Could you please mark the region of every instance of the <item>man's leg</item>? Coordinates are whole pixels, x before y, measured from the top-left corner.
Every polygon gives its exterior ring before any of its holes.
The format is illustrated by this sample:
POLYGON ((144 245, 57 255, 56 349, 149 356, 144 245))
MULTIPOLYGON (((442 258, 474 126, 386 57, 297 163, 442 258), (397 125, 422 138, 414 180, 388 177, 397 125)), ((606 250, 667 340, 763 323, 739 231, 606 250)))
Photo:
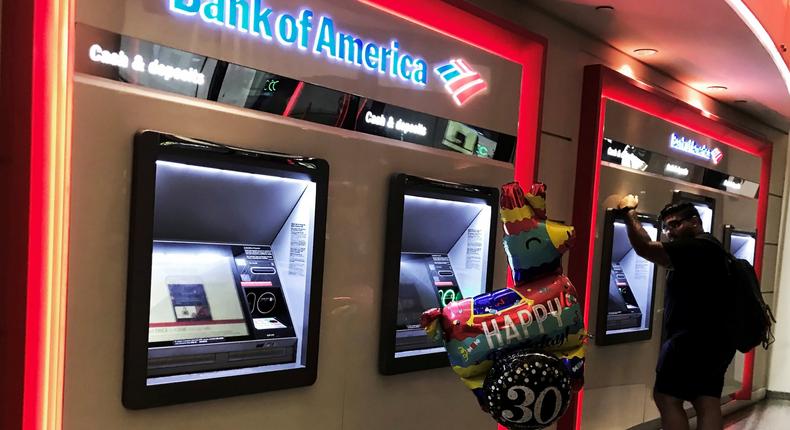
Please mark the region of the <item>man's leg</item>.
MULTIPOLYGON (((661 415, 662 430, 689 430, 689 425, 688 418, 683 408, 683 400, 675 397, 654 391, 653 396, 661 415)), ((701 426, 699 429, 702 430, 701 426)))
POLYGON ((721 412, 721 406, 719 398, 707 396, 700 396, 693 400, 692 403, 696 411, 698 419, 697 424, 697 430, 723 430, 723 420, 721 412))

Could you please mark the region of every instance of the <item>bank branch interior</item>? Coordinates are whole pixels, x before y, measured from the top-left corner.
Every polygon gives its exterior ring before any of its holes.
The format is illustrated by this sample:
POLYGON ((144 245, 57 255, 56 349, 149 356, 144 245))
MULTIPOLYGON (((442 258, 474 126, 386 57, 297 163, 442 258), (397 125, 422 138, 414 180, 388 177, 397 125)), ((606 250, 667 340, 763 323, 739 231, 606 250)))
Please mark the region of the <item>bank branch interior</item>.
MULTIPOLYGON (((524 9, 510 1, 270 0, 48 0, 54 9, 35 10, 52 55, 32 77, 51 80, 52 109, 30 110, 32 118, 52 124, 51 135, 30 138, 40 146, 20 146, 35 166, 24 172, 33 201, 15 218, 31 220, 24 240, 39 243, 27 254, 30 274, 2 308, 6 318, 22 318, 16 364, 21 372, 3 394, 19 394, 0 427, 34 429, 144 429, 264 427, 274 429, 538 428, 575 429, 660 428, 660 417, 651 395, 664 329, 667 268, 640 257, 631 243, 624 213, 615 208, 626 193, 639 196, 638 221, 652 241, 668 240, 660 213, 665 204, 689 202, 698 210, 702 226, 731 254, 750 263, 760 278, 763 299, 783 317, 779 296, 788 121, 744 114, 629 56, 638 76, 619 67, 624 53, 553 15, 539 0, 524 9), (707 97, 693 104, 686 94, 707 97)), ((720 407, 727 414, 789 390, 771 380, 783 374, 777 358, 760 347, 736 354, 725 375, 720 407)), ((10 70, 7 37, 6 18, 25 9, 4 1, 2 71, 10 70)), ((777 346, 786 345, 787 328, 776 326, 777 346)))

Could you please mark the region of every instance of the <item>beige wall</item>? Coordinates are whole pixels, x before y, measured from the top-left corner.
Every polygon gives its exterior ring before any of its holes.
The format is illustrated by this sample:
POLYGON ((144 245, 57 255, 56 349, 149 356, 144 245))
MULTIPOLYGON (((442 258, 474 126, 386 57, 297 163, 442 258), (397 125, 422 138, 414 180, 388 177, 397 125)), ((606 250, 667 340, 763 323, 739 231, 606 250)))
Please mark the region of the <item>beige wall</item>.
MULTIPOLYGON (((777 227, 780 236, 779 240, 780 248, 776 257, 777 265, 775 270, 776 276, 776 282, 773 295, 774 312, 777 322, 774 331, 776 342, 771 346, 768 379, 768 390, 773 392, 790 393, 790 349, 790 253, 788 249, 790 245, 790 238, 787 234, 788 210, 788 198, 782 202, 782 223, 777 227)), ((790 175, 784 179, 790 181, 790 175)))
MULTIPOLYGON (((289 119, 151 91, 92 77, 78 76, 75 90, 67 347, 64 414, 65 430, 110 429, 210 429, 243 428, 260 422, 273 429, 369 429, 373 422, 378 429, 437 428, 443 425, 480 428, 490 425, 488 417, 478 411, 476 402, 449 368, 385 377, 378 374, 378 341, 388 179, 391 173, 399 172, 497 187, 512 178, 513 170, 510 164, 468 157, 289 119), (314 386, 206 402, 139 411, 126 411, 121 404, 127 247, 132 137, 145 127, 252 149, 302 154, 324 158, 330 163, 330 177, 318 379, 314 386)), ((496 256, 495 285, 505 285, 505 256, 500 246, 496 256)))

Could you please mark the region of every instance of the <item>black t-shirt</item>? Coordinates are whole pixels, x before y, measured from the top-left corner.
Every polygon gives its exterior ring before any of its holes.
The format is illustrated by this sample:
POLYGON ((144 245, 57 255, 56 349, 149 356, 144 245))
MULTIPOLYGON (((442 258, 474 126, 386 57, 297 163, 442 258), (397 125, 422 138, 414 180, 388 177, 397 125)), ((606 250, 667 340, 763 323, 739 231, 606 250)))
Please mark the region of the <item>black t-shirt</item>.
POLYGON ((664 248, 669 257, 671 266, 667 276, 667 289, 665 297, 665 327, 667 338, 684 331, 712 338, 729 338, 731 317, 733 306, 733 297, 727 275, 725 252, 719 241, 709 234, 703 233, 692 238, 663 242, 664 248))

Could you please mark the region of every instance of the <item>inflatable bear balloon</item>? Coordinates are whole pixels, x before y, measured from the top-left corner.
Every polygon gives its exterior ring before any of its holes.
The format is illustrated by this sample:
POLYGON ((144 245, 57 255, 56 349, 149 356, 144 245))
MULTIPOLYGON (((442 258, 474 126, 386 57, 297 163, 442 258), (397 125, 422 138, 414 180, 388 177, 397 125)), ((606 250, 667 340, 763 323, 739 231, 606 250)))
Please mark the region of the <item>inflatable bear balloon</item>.
POLYGON ((535 183, 525 195, 518 182, 503 185, 500 200, 500 212, 504 225, 505 236, 503 242, 515 286, 449 303, 445 307, 427 310, 421 317, 421 324, 431 338, 443 341, 453 370, 476 396, 481 408, 501 424, 513 430, 544 428, 558 419, 568 407, 571 391, 580 389, 583 381, 584 346, 587 336, 575 289, 567 277, 562 274, 561 257, 571 246, 575 237, 573 227, 547 220, 545 205, 545 184, 535 183))

